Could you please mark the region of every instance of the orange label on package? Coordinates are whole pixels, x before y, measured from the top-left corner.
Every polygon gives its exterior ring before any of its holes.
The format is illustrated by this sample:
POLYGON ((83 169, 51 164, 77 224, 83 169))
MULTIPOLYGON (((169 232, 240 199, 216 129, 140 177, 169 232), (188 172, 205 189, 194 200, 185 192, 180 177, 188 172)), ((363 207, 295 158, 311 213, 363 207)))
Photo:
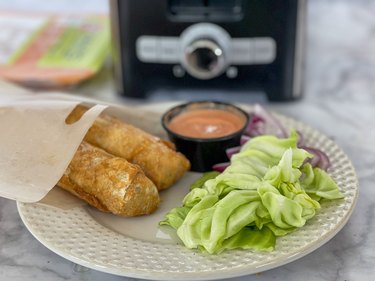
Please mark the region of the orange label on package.
POLYGON ((110 37, 108 17, 102 16, 62 15, 58 16, 46 15, 38 15, 26 16, 22 14, 12 14, 0 13, 0 27, 2 31, 0 35, 0 77, 24 84, 42 87, 47 86, 59 86, 75 84, 93 75, 99 70, 109 53, 110 37))

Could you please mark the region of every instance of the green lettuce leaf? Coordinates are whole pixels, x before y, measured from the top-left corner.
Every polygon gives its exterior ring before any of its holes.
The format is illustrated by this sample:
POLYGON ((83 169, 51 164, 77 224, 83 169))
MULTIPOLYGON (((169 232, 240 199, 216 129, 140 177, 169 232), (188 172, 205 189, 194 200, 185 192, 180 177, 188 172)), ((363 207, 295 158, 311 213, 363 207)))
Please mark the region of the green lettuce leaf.
POLYGON ((199 178, 194 182, 191 184, 190 189, 201 188, 202 188, 206 181, 212 179, 216 178, 220 173, 216 171, 210 171, 205 173, 199 178))
POLYGON ((305 224, 306 220, 302 217, 303 207, 293 200, 286 197, 281 194, 276 188, 269 184, 266 184, 258 189, 258 193, 259 193, 263 204, 270 214, 272 221, 277 227, 282 228, 301 227, 305 224))
POLYGON ((264 228, 260 230, 258 229, 248 227, 244 227, 243 229, 234 235, 224 241, 221 248, 218 252, 219 253, 225 250, 236 249, 248 249, 256 251, 270 251, 274 250, 276 242, 276 238, 272 231, 268 228, 264 228))
POLYGON ((338 187, 334 180, 323 170, 318 168, 312 168, 311 164, 307 163, 302 167, 302 171, 305 176, 301 181, 301 185, 306 192, 306 193, 311 194, 317 196, 321 198, 330 199, 330 200, 344 198, 343 194, 339 191, 338 187))
POLYGON ((191 208, 184 206, 183 207, 179 207, 171 209, 166 215, 164 219, 165 220, 160 221, 159 224, 160 225, 168 225, 175 229, 176 230, 180 227, 185 219, 191 208))
POLYGON ((232 157, 230 166, 222 173, 207 173, 191 185, 191 191, 185 196, 182 207, 172 209, 159 225, 168 225, 175 229, 178 236, 186 247, 201 250, 212 254, 235 248, 248 249, 256 251, 269 251, 275 249, 276 237, 285 235, 305 225, 307 221, 313 217, 320 208, 320 198, 332 199, 343 198, 337 185, 327 173, 318 168, 313 168, 305 161, 313 155, 304 150, 297 148, 297 134, 293 131, 289 138, 280 139, 273 136, 261 136, 251 139, 240 151, 232 157))

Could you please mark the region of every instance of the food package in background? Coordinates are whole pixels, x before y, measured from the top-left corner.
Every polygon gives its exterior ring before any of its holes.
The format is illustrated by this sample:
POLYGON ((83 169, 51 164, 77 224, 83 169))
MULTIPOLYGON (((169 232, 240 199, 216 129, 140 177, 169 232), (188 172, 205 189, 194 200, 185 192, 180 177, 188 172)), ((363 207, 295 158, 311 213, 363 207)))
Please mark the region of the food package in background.
POLYGON ((7 80, 27 86, 42 88, 51 87, 61 87, 76 84, 92 76, 99 71, 110 51, 110 41, 109 20, 107 16, 103 15, 49 15, 36 14, 30 15, 22 13, 10 13, 0 12, 0 77, 7 80))

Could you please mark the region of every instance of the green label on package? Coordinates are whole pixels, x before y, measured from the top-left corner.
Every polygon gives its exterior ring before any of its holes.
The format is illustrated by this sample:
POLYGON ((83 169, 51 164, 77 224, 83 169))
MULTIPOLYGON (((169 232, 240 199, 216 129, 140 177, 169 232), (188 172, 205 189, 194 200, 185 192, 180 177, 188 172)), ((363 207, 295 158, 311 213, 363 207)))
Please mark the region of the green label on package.
POLYGON ((109 52, 110 37, 109 28, 109 23, 107 18, 99 17, 90 17, 83 20, 77 19, 73 19, 64 22, 64 28, 60 30, 60 33, 57 40, 43 55, 38 62, 38 67, 78 68, 86 68, 95 71, 100 67, 105 57, 109 52))

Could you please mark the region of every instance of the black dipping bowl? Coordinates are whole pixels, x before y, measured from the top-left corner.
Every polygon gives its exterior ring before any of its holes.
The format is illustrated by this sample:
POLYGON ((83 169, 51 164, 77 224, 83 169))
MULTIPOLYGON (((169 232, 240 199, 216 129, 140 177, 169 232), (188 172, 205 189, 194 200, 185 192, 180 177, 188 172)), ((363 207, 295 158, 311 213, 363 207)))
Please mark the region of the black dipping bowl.
POLYGON ((241 136, 246 128, 249 121, 249 117, 247 113, 238 107, 227 103, 212 101, 201 101, 197 102, 191 102, 179 105, 168 110, 162 117, 162 126, 167 131, 169 139, 176 145, 177 150, 185 155, 191 162, 191 171, 202 172, 211 171, 214 164, 225 162, 229 161, 229 160, 226 154, 226 149, 240 145, 241 136), (196 138, 184 136, 171 131, 168 126, 173 118, 182 113, 189 111, 201 110, 202 109, 215 109, 228 111, 244 119, 244 124, 242 128, 234 133, 222 137, 214 138, 196 138))

